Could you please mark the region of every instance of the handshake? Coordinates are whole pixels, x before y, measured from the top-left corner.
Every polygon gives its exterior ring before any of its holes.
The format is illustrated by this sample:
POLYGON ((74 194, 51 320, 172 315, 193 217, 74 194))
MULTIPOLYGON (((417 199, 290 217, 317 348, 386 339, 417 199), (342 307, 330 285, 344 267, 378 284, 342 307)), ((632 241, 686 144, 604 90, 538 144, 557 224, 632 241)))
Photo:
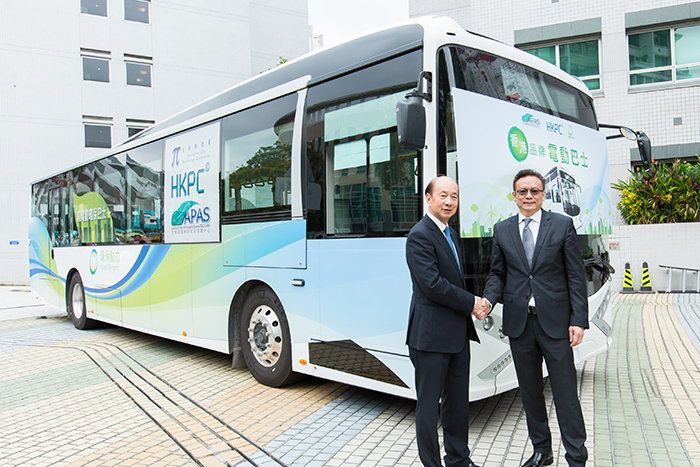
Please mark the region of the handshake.
POLYGON ((491 310, 491 304, 486 298, 482 297, 480 298, 475 296, 474 309, 473 307, 472 313, 478 320, 482 320, 488 315, 491 310))

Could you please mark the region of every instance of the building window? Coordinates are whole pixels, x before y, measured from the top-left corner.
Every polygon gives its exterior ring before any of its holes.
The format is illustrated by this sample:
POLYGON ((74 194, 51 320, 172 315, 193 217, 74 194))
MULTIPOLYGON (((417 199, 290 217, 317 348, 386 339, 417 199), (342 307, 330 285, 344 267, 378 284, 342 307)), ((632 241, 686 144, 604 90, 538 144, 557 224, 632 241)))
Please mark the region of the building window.
POLYGON ((599 38, 589 40, 528 48, 522 49, 560 68, 569 74, 582 80, 590 90, 597 90, 601 88, 600 69, 600 53, 599 38))
POLYGON ((127 118, 126 123, 128 138, 130 138, 134 136, 149 127, 153 125, 156 121, 150 120, 127 118))
POLYGON ((689 26, 628 34, 629 65, 631 86, 650 84, 662 82, 674 82, 700 78, 700 25, 689 26))
POLYGON ((151 65, 147 63, 141 63, 126 61, 126 81, 128 85, 151 87, 151 65))
POLYGON ((145 129, 146 128, 140 127, 133 127, 129 126, 127 127, 128 137, 130 138, 135 135, 139 133, 145 129))
POLYGON ((124 8, 125 20, 139 22, 149 24, 149 1, 143 0, 124 0, 124 8))
POLYGON ((92 123, 84 123, 85 145, 86 148, 111 148, 111 126, 109 125, 92 123))
POLYGON ((107 15, 107 0, 81 0, 81 13, 106 17, 107 15))
POLYGON ((90 81, 109 82, 109 59, 94 57, 82 56, 83 80, 90 81))

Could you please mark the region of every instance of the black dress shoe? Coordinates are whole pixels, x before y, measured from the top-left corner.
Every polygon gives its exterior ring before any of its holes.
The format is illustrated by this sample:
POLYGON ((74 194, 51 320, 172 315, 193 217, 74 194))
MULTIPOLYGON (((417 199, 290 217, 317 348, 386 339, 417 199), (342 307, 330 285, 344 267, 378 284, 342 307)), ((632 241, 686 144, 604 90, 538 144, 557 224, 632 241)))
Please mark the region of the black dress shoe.
POLYGON ((551 449, 543 451, 536 450, 532 456, 521 466, 523 467, 540 467, 544 465, 549 465, 553 463, 553 454, 551 449))
POLYGON ((470 461, 467 465, 467 467, 481 467, 479 466, 472 461, 470 461))

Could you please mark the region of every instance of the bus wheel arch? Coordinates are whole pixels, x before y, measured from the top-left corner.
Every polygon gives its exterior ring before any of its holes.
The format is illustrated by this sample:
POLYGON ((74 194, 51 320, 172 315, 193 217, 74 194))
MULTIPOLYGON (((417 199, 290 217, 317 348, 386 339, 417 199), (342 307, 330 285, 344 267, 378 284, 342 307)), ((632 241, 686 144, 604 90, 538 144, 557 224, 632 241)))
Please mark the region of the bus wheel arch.
MULTIPOLYGON (((292 372, 291 341, 289 326, 284 308, 276 293, 268 285, 261 282, 255 281, 245 285, 245 293, 238 294, 234 299, 236 306, 233 321, 237 323, 237 336, 242 361, 257 381, 270 387, 280 387, 293 383, 298 379, 299 375, 292 372)), ((235 354, 232 362, 237 363, 235 354)))
POLYGON ((245 283, 240 286, 236 292, 232 300, 229 311, 228 328, 229 348, 232 354, 232 367, 238 369, 243 369, 247 368, 243 356, 241 345, 240 333, 241 319, 241 311, 248 295, 255 287, 268 285, 258 280, 254 280, 245 283))
POLYGON ((82 279, 79 273, 76 269, 72 269, 67 276, 66 285, 66 309, 68 317, 70 318, 75 328, 82 330, 87 330, 96 327, 97 322, 87 317, 87 312, 85 300, 85 294, 82 279))

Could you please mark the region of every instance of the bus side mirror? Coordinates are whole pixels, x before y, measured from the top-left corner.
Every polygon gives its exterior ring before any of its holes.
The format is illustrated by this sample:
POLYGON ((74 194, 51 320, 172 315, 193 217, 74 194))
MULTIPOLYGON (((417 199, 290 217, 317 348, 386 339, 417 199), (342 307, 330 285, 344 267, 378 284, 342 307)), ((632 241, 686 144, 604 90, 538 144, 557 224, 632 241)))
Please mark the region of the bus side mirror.
POLYGON ((421 150, 425 147, 426 131, 426 117, 421 98, 415 95, 409 96, 400 101, 396 105, 396 113, 398 133, 398 142, 403 147, 414 150, 421 150))
POLYGON ((641 159, 644 165, 647 169, 651 167, 652 159, 652 154, 651 143, 649 138, 643 131, 638 131, 636 139, 641 159))

